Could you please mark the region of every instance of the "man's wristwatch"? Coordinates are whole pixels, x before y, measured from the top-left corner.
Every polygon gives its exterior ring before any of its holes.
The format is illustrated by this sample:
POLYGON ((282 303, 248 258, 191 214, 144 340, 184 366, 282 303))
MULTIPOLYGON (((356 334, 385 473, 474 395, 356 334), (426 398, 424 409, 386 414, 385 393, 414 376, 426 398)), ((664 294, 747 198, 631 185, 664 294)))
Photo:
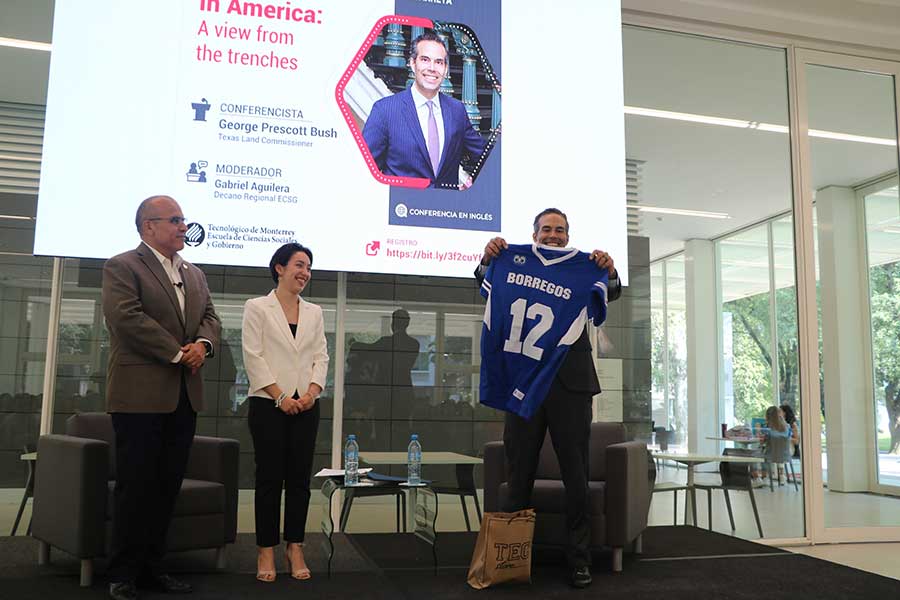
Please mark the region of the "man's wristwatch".
POLYGON ((212 346, 210 342, 204 340, 200 340, 200 341, 204 346, 206 350, 205 355, 205 357, 210 357, 212 354, 212 346))

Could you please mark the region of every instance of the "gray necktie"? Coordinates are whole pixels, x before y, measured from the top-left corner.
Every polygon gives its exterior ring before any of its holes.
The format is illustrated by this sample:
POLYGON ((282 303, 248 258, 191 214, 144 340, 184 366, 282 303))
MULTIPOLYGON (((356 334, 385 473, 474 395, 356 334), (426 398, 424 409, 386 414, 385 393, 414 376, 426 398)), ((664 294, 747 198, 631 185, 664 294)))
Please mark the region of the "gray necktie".
POLYGON ((428 119, 428 129, 427 146, 430 159, 434 174, 437 175, 439 163, 439 139, 437 123, 433 111, 433 101, 429 100, 427 104, 429 112, 428 119))

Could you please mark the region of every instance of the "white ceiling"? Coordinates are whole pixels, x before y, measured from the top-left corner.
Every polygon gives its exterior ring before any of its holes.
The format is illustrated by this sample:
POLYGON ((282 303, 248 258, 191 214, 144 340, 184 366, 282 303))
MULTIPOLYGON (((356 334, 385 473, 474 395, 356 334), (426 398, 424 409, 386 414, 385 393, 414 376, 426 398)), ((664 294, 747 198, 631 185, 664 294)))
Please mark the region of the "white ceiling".
POLYGON ((706 23, 746 30, 750 30, 798 39, 806 38, 814 42, 824 40, 874 48, 900 50, 900 1, 896 0, 621 0, 624 15, 660 16, 669 21, 675 17, 695 23, 706 23))
MULTIPOLYGON (((682 250, 685 241, 694 238, 711 239, 790 210, 793 202, 788 133, 728 127, 645 116, 626 115, 626 148, 628 157, 644 161, 640 203, 653 206, 728 213, 732 218, 723 220, 643 213, 642 233, 650 238, 651 259, 682 250)), ((625 104, 630 106, 788 126, 786 54, 783 50, 628 27, 623 32, 625 104)), ((831 132, 896 139, 892 79, 885 76, 820 67, 807 68, 810 103, 810 127, 831 132)), ((815 138, 811 142, 813 188, 818 189, 829 185, 852 186, 897 169, 897 147, 815 138)))

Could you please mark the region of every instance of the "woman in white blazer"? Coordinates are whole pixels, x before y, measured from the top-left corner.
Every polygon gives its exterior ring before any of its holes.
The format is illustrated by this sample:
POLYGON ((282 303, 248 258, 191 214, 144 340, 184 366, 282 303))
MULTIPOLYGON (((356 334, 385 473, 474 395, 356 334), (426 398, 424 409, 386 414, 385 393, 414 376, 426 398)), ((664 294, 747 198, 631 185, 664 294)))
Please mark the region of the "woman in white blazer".
POLYGON ((328 362, 327 347, 321 308, 299 297, 311 277, 312 252, 301 244, 289 243, 277 249, 270 262, 270 272, 277 287, 266 296, 251 299, 246 302, 243 315, 242 342, 244 364, 249 380, 249 408, 248 421, 254 445, 256 468, 255 513, 258 554, 257 580, 268 582, 274 581, 276 573, 274 547, 278 546, 282 485, 285 491, 284 539, 287 544, 285 553, 291 575, 297 579, 308 579, 311 575, 304 558, 302 548, 310 496, 310 481, 319 417, 317 398, 325 386, 328 362))

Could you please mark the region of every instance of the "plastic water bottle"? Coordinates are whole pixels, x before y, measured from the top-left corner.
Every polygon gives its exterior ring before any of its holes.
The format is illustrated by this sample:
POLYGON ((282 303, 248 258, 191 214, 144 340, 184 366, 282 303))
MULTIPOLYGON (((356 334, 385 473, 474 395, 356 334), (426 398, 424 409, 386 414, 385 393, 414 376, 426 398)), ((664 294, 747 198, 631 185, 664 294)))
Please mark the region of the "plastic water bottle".
POLYGON ((348 486, 358 485, 359 481, 358 467, 359 455, 359 447, 354 434, 349 434, 347 440, 344 451, 345 477, 344 484, 348 486))
POLYGON ((421 482, 421 468, 422 450, 417 434, 412 434, 410 442, 408 446, 408 478, 407 483, 410 485, 419 485, 421 482))

